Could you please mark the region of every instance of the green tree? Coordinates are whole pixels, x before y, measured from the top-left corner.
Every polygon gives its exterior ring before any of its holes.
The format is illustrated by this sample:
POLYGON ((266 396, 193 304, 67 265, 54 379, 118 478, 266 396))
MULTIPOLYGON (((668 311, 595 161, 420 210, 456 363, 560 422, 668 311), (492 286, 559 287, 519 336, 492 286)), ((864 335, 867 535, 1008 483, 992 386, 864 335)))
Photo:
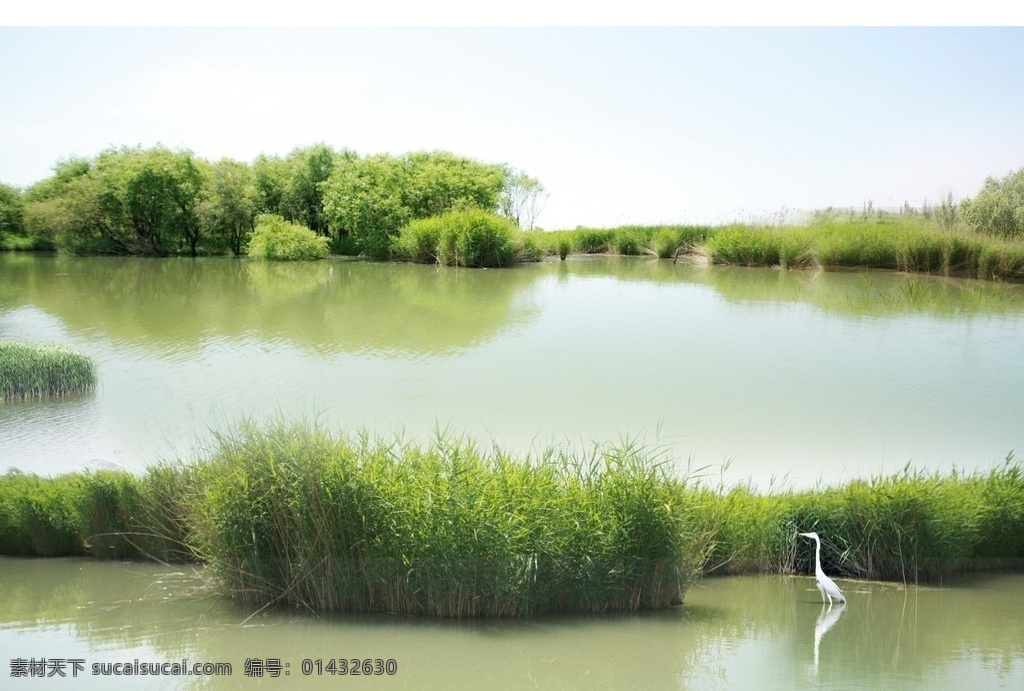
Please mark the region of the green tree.
POLYGON ((253 231, 257 209, 257 191, 252 168, 246 164, 229 159, 223 159, 210 167, 206 177, 207 190, 199 209, 200 221, 206 236, 213 245, 220 247, 228 247, 235 256, 241 255, 249 236, 253 231))
POLYGON ((280 157, 261 154, 254 162, 252 167, 256 209, 257 213, 266 213, 282 215, 282 206, 286 188, 289 178, 288 164, 280 157))
POLYGON ((960 205, 961 216, 970 226, 980 231, 1008 236, 1024 237, 1024 167, 1001 178, 988 177, 982 188, 975 197, 963 200, 960 205))
POLYGON ((363 255, 389 257, 397 232, 411 220, 439 215, 452 210, 478 209, 489 212, 502 210, 506 216, 530 228, 544 190, 538 181, 506 166, 483 163, 442 151, 411 153, 403 156, 379 155, 361 158, 348 149, 336 152, 323 143, 293 150, 286 158, 261 155, 251 166, 226 159, 212 165, 187 151, 173 151, 166 148, 111 148, 92 159, 75 158, 59 163, 51 177, 32 186, 24 195, 24 227, 32 234, 52 239, 60 248, 77 253, 169 254, 227 250, 240 254, 258 214, 274 214, 338 240, 341 247, 356 247, 363 255))
POLYGON ((324 212, 322 184, 328 179, 336 166, 354 157, 353 153, 347 150, 336 153, 325 143, 319 143, 312 146, 294 150, 285 161, 287 175, 282 192, 279 209, 282 216, 290 221, 304 225, 319 234, 328 235, 328 220, 324 212))
POLYGON ((496 210, 500 193, 505 183, 505 173, 501 166, 482 163, 442 151, 410 153, 402 160, 408 174, 403 190, 403 197, 414 218, 423 218, 439 215, 453 209, 464 208, 473 208, 491 211, 496 210))
POLYGON ((451 210, 475 208, 490 211, 495 211, 505 180, 505 173, 501 166, 482 163, 445 152, 421 152, 403 156, 377 155, 359 159, 351 158, 337 168, 322 186, 324 210, 331 226, 340 237, 349 236, 363 254, 378 257, 388 257, 399 230, 411 220, 439 215, 451 210))
POLYGON ((17 188, 0 183, 0 242, 6 237, 24 235, 24 204, 21 191, 17 188))
POLYGON ((407 172, 402 160, 386 155, 376 155, 352 161, 336 170, 323 185, 324 209, 331 225, 341 237, 350 236, 362 254, 377 257, 387 257, 397 232, 412 218, 412 212, 404 202, 402 191, 407 181, 407 172))
POLYGON ((28 200, 25 207, 25 226, 30 235, 46 238, 60 249, 75 254, 112 253, 127 253, 131 245, 129 239, 122 236, 118 227, 112 222, 107 208, 111 202, 104 195, 102 183, 97 175, 87 173, 61 180, 48 179, 28 190, 26 194, 28 200))
POLYGON ((185 251, 195 254, 202 235, 198 209, 203 193, 203 177, 199 163, 190 151, 171 151, 161 146, 150 149, 134 148, 107 149, 90 162, 75 159, 58 165, 54 176, 34 186, 27 192, 26 221, 33 232, 52 238, 57 245, 73 252, 107 252, 153 254, 159 255, 185 251))
POLYGON ((138 149, 117 151, 106 160, 102 157, 96 168, 111 175, 107 181, 110 193, 116 196, 110 203, 111 211, 116 214, 119 207, 134 233, 136 249, 140 253, 161 255, 170 254, 172 249, 182 250, 187 246, 189 254, 195 257, 201 233, 198 212, 202 189, 202 177, 191 152, 187 151, 174 152, 162 147, 146 150, 138 149), (103 165, 109 161, 112 165, 103 165))
POLYGON ((41 201, 52 198, 61 194, 67 184, 76 179, 86 175, 91 171, 93 165, 90 160, 79 157, 74 157, 57 162, 54 167, 54 174, 50 177, 40 181, 31 186, 25 191, 24 198, 26 203, 41 201))

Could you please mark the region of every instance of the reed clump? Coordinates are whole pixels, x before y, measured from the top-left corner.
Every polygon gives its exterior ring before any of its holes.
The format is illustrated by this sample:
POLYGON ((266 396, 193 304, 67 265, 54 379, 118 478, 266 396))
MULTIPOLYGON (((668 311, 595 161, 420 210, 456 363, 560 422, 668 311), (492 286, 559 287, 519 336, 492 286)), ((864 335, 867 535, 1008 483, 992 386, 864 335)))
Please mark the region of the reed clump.
POLYGON ((679 602, 687 586, 699 574, 710 535, 691 519, 697 516, 681 485, 646 455, 630 448, 599 448, 585 457, 552 451, 533 459, 519 460, 497 451, 484 453, 471 443, 443 434, 427 447, 360 436, 353 439, 338 438, 311 427, 277 426, 263 431, 250 427, 222 440, 216 452, 202 467, 206 492, 199 510, 200 553, 212 564, 224 588, 240 601, 256 606, 282 602, 318 609, 416 614, 447 617, 527 615, 553 611, 612 611, 660 608, 679 602))
POLYGON ((43 343, 31 343, 11 341, 0 341, 0 400, 13 400, 53 396, 58 397, 82 393, 92 389, 96 380, 95 366, 89 357, 63 345, 43 343))
POLYGON ((394 258, 417 262, 434 263, 443 266, 457 266, 477 268, 493 268, 509 266, 517 262, 537 260, 540 253, 532 239, 528 238, 511 220, 477 209, 455 210, 438 216, 413 220, 401 229, 394 247, 394 258))
POLYGON ((712 229, 708 226, 659 226, 653 228, 648 245, 648 252, 659 258, 676 258, 681 253, 689 253, 693 251, 711 235, 712 229))

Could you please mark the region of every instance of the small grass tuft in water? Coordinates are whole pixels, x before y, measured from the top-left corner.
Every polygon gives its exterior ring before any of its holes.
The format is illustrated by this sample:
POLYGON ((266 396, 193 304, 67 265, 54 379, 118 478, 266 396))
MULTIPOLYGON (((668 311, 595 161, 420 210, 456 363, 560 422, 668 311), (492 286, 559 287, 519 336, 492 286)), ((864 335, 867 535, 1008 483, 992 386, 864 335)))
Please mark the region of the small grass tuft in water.
POLYGON ((70 395, 89 391, 95 384, 95 367, 88 357, 62 345, 29 343, 10 341, 0 341, 0 399, 9 400, 70 395))

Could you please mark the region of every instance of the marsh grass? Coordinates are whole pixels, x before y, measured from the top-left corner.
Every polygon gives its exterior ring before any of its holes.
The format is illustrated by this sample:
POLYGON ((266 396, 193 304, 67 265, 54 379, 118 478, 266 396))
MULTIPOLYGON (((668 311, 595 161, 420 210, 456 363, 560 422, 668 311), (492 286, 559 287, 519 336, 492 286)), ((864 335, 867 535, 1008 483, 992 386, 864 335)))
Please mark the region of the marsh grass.
POLYGON ((784 268, 797 268, 814 266, 879 268, 913 272, 937 273, 986 279, 1024 279, 1024 243, 992 236, 945 228, 923 219, 898 217, 855 219, 838 219, 830 217, 818 220, 810 225, 793 227, 733 225, 714 229, 700 247, 702 251, 712 262, 756 266, 780 266, 784 268))
POLYGON ((692 252, 704 241, 708 238, 713 230, 708 226, 659 226, 653 228, 648 246, 648 252, 659 258, 676 258, 680 252, 692 252))
POLYGON ((802 532, 812 530, 831 537, 831 553, 822 562, 830 563, 839 572, 863 578, 905 581, 934 580, 965 566, 979 533, 978 509, 980 505, 977 484, 959 476, 924 475, 907 470, 898 475, 853 482, 843 487, 801 497, 795 519, 802 532))
POLYGON ((88 391, 96 384, 95 367, 90 358, 63 345, 0 341, 0 400, 12 400, 52 396, 57 397, 76 394, 88 391))
POLYGON ((630 225, 613 228, 593 228, 579 227, 573 230, 549 231, 537 231, 530 233, 544 254, 558 256, 563 259, 570 253, 583 254, 615 254, 627 256, 650 255, 662 258, 672 258, 679 252, 692 250, 712 233, 712 228, 708 226, 682 225, 660 225, 650 226, 630 225))
POLYGON ((792 497, 785 494, 760 494, 745 486, 739 486, 727 490, 721 487, 718 492, 709 492, 703 506, 714 515, 712 522, 716 529, 714 547, 706 568, 709 573, 783 573, 791 570, 794 557, 794 544, 792 529, 794 514, 792 497))
POLYGON ((192 505, 197 499, 199 489, 195 466, 160 464, 149 468, 143 476, 113 471, 98 471, 79 475, 81 489, 77 501, 77 527, 79 540, 85 553, 102 558, 125 559, 146 559, 164 562, 178 562, 194 560, 196 555, 189 545, 194 522, 192 505))
POLYGON ((46 556, 80 555, 205 562, 222 592, 249 606, 291 605, 317 610, 388 612, 444 617, 523 616, 552 611, 613 611, 664 608, 679 602, 690 583, 702 573, 810 573, 814 553, 796 534, 815 530, 823 537, 822 562, 829 575, 909 582, 940 581, 956 571, 1024 565, 1024 473, 1011 454, 1002 466, 985 473, 923 473, 906 468, 895 474, 804 490, 714 486, 681 479, 669 470, 675 466, 659 449, 628 442, 585 449, 552 448, 522 459, 441 431, 426 445, 359 434, 340 437, 311 424, 278 422, 261 428, 250 424, 220 435, 209 455, 186 464, 157 464, 140 476, 112 471, 74 473, 51 478, 12 472, 0 476, 0 554, 46 556))
POLYGON ((577 253, 586 254, 596 254, 609 252, 612 246, 612 241, 615 234, 614 230, 606 229, 578 228, 571 233, 572 251, 577 253))
POLYGON ((823 538, 822 561, 827 573, 853 577, 908 582, 940 580, 953 572, 1001 565, 1024 566, 1024 474, 1010 455, 1004 465, 985 474, 927 474, 906 468, 900 473, 805 491, 759 494, 740 487, 721 494, 716 509, 719 513, 716 544, 708 567, 728 572, 807 572, 813 569, 813 552, 795 541, 796 532, 817 531, 823 538))
POLYGON ((63 556, 84 554, 78 527, 77 507, 81 492, 81 484, 77 476, 67 475, 52 479, 14 472, 9 472, 0 477, 0 553, 21 556, 63 556))
POLYGON ((610 248, 613 253, 626 256, 637 256, 645 253, 647 248, 651 241, 652 229, 637 227, 618 228, 611 237, 610 248))
POLYGON ((487 268, 509 266, 518 262, 539 259, 540 252, 532 241, 509 220, 477 209, 452 211, 438 216, 414 220, 402 228, 395 243, 394 253, 396 258, 414 262, 435 263, 442 266, 457 266, 477 268, 487 268))
POLYGON ((660 258, 678 258, 680 254, 702 256, 713 263, 789 268, 850 267, 887 269, 986 279, 1024 280, 1024 241, 973 232, 918 215, 876 215, 844 216, 825 214, 817 217, 808 225, 762 225, 737 223, 718 226, 624 226, 616 228, 578 228, 571 230, 534 232, 538 247, 546 254, 564 257, 569 253, 638 255, 647 254, 660 258))
POLYGON ((587 457, 553 452, 521 461, 497 451, 485 453, 462 439, 441 435, 425 448, 396 440, 338 439, 312 427, 276 427, 266 430, 246 429, 224 440, 204 469, 206 492, 199 527, 202 554, 211 562, 226 590, 251 606, 283 602, 318 609, 391 612, 449 617, 526 615, 550 611, 605 611, 661 608, 680 601, 687 586, 699 574, 709 534, 694 527, 682 487, 644 454, 629 448, 597 448, 587 457))
POLYGON ((194 560, 196 555, 189 545, 192 505, 197 484, 193 466, 153 466, 141 477, 121 471, 104 471, 71 473, 52 478, 12 471, 0 476, 0 554, 27 556, 66 556, 87 555, 113 559, 138 558, 167 562, 194 560))

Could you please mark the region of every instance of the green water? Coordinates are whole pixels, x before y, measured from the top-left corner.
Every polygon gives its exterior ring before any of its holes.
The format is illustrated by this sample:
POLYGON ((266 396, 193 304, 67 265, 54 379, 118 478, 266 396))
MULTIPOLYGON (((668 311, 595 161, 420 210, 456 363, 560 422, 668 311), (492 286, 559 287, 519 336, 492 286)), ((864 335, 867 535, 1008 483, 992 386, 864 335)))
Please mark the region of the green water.
POLYGON ((359 684, 380 689, 766 689, 1018 689, 1024 686, 1024 575, 990 575, 943 589, 839 580, 850 601, 845 607, 824 608, 811 577, 748 577, 705 579, 689 591, 683 607, 647 615, 550 617, 520 621, 438 621, 382 616, 317 616, 295 611, 251 612, 204 592, 204 581, 191 570, 148 564, 123 564, 76 559, 37 560, 0 558, 0 648, 4 689, 65 687, 79 689, 142 688, 327 688, 359 684), (232 674, 209 678, 100 676, 92 665, 137 661, 153 663, 228 662, 232 674), (76 679, 10 678, 12 659, 82 659, 83 670, 76 679), (357 679, 314 673, 316 662, 340 658, 395 660, 396 674, 357 679), (259 679, 245 674, 245 659, 279 659, 284 677, 259 679))
MULTIPOLYGON (((10 467, 47 474, 88 467, 141 468, 157 459, 202 455, 212 433, 244 418, 313 416, 333 428, 427 437, 440 424, 513 450, 639 437, 717 480, 802 486, 897 470, 907 464, 942 471, 993 467, 1024 441, 1024 286, 877 272, 803 272, 675 265, 664 260, 602 258, 547 262, 511 270, 477 271, 334 260, 309 264, 269 264, 223 259, 186 260, 84 259, 0 254, 0 337, 67 342, 93 357, 100 373, 97 391, 73 399, 0 404, 0 470, 10 467)), ((810 577, 708 578, 688 591, 684 607, 647 616, 547 617, 521 622, 443 622, 395 617, 312 616, 304 612, 250 612, 212 594, 191 567, 0 558, 0 685, 4 688, 279 688, 360 684, 373 688, 728 689, 769 688, 1024 689, 1024 575, 997 575, 936 588, 841 581, 850 603, 825 609, 810 577), (228 676, 121 678, 92 675, 92 664, 230 662, 232 664, 228 676), (12 678, 15 660, 84 660, 78 679, 12 678), (328 676, 328 659, 395 660, 396 674, 359 680, 328 676), (289 679, 245 676, 245 660, 280 659, 289 679)))
POLYGON ((506 271, 480 271, 334 260, 314 263, 280 264, 223 259, 163 260, 2 255, 0 261, 0 337, 68 342, 95 358, 100 382, 95 393, 69 400, 0 404, 0 466, 48 474, 86 467, 141 468, 158 458, 191 457, 207 447, 212 429, 225 429, 244 417, 316 417, 332 428, 428 437, 439 424, 519 452, 546 446, 638 437, 716 480, 806 485, 899 470, 908 462, 925 469, 992 468, 1024 441, 1024 286, 879 272, 806 272, 676 265, 664 260, 602 258, 547 262, 506 271))

